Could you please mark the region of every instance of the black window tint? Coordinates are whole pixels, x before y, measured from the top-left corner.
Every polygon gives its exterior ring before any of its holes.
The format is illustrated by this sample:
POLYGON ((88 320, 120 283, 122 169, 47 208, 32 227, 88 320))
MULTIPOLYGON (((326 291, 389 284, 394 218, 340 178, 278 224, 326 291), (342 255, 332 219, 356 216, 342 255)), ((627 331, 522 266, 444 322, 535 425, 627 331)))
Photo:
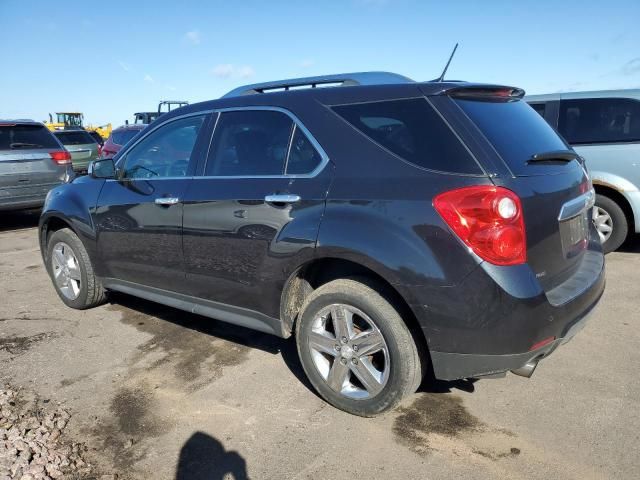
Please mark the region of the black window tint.
POLYGON ((112 142, 118 145, 126 145, 134 136, 138 134, 140 130, 135 130, 131 130, 115 131, 112 134, 112 142))
POLYGON ((375 142, 414 165, 438 171, 458 173, 481 174, 481 170, 455 135, 425 99, 409 99, 348 105, 334 107, 334 111, 375 142))
POLYGON ((621 142, 640 141, 640 101, 621 98, 598 98, 591 99, 562 100, 560 106, 559 131, 571 144, 621 142))
POLYGON ((165 177, 186 176, 189 160, 205 117, 204 115, 185 118, 171 122, 152 132, 126 153, 124 168, 124 177, 129 178, 145 178, 149 179, 165 177))
POLYGON ((55 133, 56 137, 65 145, 72 145, 91 144, 96 143, 91 135, 84 131, 70 131, 66 132, 59 132, 55 133))
POLYGON ((540 115, 540 116, 544 118, 545 117, 546 105, 545 103, 533 103, 529 105, 540 115))
POLYGON ((493 101, 467 100, 457 99, 456 102, 482 132, 511 170, 517 174, 523 174, 532 173, 527 163, 532 155, 551 151, 566 150, 567 146, 549 124, 524 101, 493 101))
POLYGON ((59 149, 60 145, 56 141, 52 134, 46 127, 39 125, 15 125, 9 124, 7 125, 0 125, 0 149, 5 150, 12 150, 36 148, 59 149))
POLYGON ((213 144, 207 162, 205 175, 212 176, 249 176, 282 175, 293 125, 293 121, 284 113, 272 111, 248 110, 242 111, 223 112, 216 125, 213 144))
POLYGON ((322 160, 321 156, 304 133, 300 128, 296 128, 291 145, 287 162, 286 174, 306 174, 311 172, 316 169, 322 160))

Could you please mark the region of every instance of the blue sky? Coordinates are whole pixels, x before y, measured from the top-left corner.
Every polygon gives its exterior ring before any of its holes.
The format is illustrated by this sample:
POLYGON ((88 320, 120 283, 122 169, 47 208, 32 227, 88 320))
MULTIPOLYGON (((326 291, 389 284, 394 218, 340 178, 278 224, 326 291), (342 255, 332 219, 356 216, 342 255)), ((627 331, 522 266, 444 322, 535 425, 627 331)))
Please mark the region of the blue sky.
POLYGON ((598 1, 471 1, 439 2, 403 0, 246 1, 57 1, 0 0, 0 41, 3 67, 0 76, 0 118, 23 117, 45 120, 49 111, 83 110, 86 122, 121 124, 136 111, 155 110, 160 99, 185 99, 193 102, 216 98, 238 85, 275 79, 352 71, 385 70, 401 73, 417 80, 437 78, 455 42, 461 45, 449 70, 448 78, 509 84, 525 88, 529 93, 618 88, 640 88, 640 0, 598 1))

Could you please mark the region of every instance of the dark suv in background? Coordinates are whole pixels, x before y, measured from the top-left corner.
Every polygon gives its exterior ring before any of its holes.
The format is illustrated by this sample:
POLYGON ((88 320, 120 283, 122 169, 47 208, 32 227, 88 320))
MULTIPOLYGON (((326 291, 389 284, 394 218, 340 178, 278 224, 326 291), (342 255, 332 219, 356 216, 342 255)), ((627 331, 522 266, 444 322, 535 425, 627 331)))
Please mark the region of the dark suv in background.
POLYGON ((41 207, 49 190, 69 180, 73 173, 71 166, 71 157, 69 153, 47 128, 42 123, 29 120, 0 120, 0 210, 15 210, 41 207))
POLYGON ((414 82, 398 74, 363 73, 301 79, 242 87, 217 100, 191 105, 165 114, 111 159, 94 162, 89 174, 51 193, 39 223, 42 255, 61 300, 73 309, 100 305, 108 291, 118 291, 282 337, 295 335, 302 366, 319 394, 334 406, 358 415, 372 416, 392 407, 416 390, 429 367, 439 379, 492 376, 508 371, 530 377, 538 362, 574 335, 599 300, 604 288, 604 256, 590 217, 595 194, 581 159, 522 98, 524 92, 516 88, 456 82, 414 82))

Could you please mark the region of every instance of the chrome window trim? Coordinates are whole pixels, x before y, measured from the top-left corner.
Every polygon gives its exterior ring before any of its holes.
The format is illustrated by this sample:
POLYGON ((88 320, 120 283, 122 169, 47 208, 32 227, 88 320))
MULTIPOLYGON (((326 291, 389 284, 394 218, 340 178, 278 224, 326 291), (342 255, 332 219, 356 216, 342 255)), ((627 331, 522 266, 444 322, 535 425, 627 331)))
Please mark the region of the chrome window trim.
MULTIPOLYGON (((146 131, 148 127, 144 128, 145 132, 136 142, 131 145, 127 146, 126 150, 118 152, 120 154, 115 165, 117 169, 121 166, 121 162, 124 162, 127 156, 132 149, 142 141, 158 129, 170 124, 175 121, 194 116, 205 116, 213 112, 214 112, 213 108, 196 112, 188 113, 174 117, 167 121, 155 126, 148 131, 146 131)), ((177 177, 180 178, 188 178, 186 177, 177 177)), ((165 178, 170 178, 168 177, 162 177, 165 178)))
MULTIPOLYGON (((313 178, 323 171, 326 166, 329 162, 329 158, 325 151, 308 129, 304 125, 297 116, 288 110, 281 107, 269 106, 243 106, 239 107, 230 107, 211 110, 219 114, 212 132, 210 143, 211 147, 221 115, 226 112, 243 111, 273 111, 282 113, 288 116, 294 122, 294 127, 290 136, 287 154, 285 161, 285 173, 280 175, 253 175, 231 176, 222 176, 200 175, 194 178, 211 179, 247 179, 278 178, 290 179, 301 178, 313 178), (314 170, 306 174, 286 174, 286 167, 293 138, 293 134, 299 127, 320 155, 321 161, 314 170)), ((208 162, 209 152, 208 150, 203 172, 204 174, 208 162)))

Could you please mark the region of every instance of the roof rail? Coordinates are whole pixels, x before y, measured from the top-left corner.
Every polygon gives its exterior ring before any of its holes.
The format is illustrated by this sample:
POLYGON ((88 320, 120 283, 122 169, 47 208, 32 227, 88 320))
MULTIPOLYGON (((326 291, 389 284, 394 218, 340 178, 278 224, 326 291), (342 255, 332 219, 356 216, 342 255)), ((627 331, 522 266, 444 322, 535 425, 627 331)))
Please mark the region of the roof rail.
POLYGON ((267 93, 273 90, 282 90, 287 91, 292 88, 299 87, 315 88, 318 86, 349 86, 412 83, 413 80, 402 75, 388 72, 357 72, 355 73, 348 73, 301 78, 275 81, 242 86, 235 89, 225 94, 222 98, 234 97, 262 93, 267 93))

